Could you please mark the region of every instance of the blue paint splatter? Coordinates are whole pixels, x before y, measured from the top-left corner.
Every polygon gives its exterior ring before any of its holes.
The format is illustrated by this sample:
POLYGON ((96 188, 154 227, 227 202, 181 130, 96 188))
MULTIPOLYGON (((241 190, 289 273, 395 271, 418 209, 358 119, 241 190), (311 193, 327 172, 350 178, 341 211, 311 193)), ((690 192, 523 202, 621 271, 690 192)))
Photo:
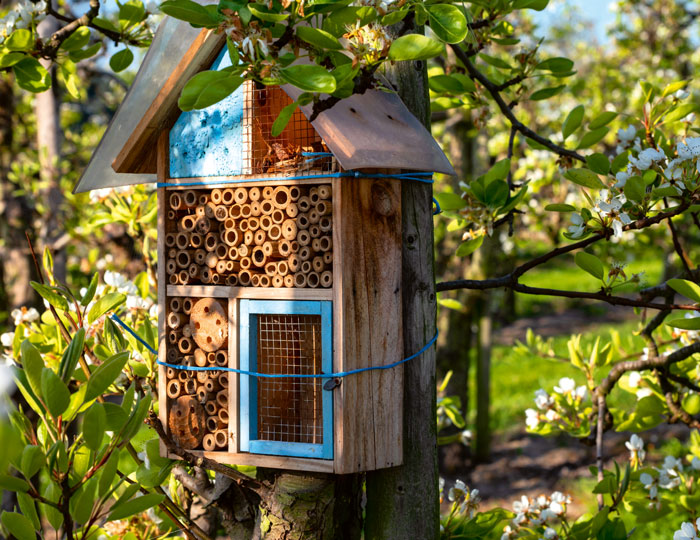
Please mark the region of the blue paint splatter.
MULTIPOLYGON (((243 125, 244 91, 242 85, 232 94, 220 102, 202 110, 182 112, 170 132, 170 175, 174 178, 240 175, 243 170, 243 125)), ((219 70, 231 65, 230 58, 225 47, 211 68, 219 70)))

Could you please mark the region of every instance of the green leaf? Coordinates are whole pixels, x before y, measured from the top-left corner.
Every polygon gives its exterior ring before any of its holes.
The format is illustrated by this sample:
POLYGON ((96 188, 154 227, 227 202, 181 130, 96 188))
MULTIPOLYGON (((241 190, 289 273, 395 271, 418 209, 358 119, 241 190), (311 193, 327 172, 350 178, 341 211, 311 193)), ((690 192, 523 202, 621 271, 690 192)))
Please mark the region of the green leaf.
POLYGON ((324 30, 319 29, 307 26, 298 26, 296 29, 297 37, 310 44, 322 49, 335 50, 340 50, 344 48, 336 37, 324 30))
POLYGON ((605 187, 596 174, 589 169, 579 168, 574 168, 567 171, 564 175, 565 178, 579 185, 593 189, 601 189, 605 187))
POLYGON ((41 397, 41 375, 45 364, 37 348, 27 340, 23 340, 21 347, 21 356, 22 366, 27 377, 28 382, 32 390, 37 397, 41 397))
POLYGON ((432 30, 439 39, 447 43, 458 43, 462 41, 466 38, 468 31, 467 20, 463 11, 456 6, 451 4, 434 4, 425 6, 428 13, 428 19, 432 30))
POLYGON ((491 56, 484 53, 480 53, 479 56, 481 59, 490 65, 499 69, 510 70, 512 69, 512 66, 502 59, 497 57, 491 56))
POLYGON ((97 17, 92 20, 92 24, 100 28, 105 29, 111 31, 115 33, 120 33, 120 29, 107 19, 99 17, 97 17))
POLYGON ((77 523, 87 523, 91 514, 96 500, 95 495, 98 484, 97 479, 93 477, 88 482, 84 484, 80 493, 74 500, 72 498, 73 507, 71 507, 71 513, 77 523))
POLYGON ((609 130, 606 126, 601 128, 587 132, 583 137, 580 142, 577 148, 582 149, 588 148, 601 141, 605 137, 609 130))
POLYGON ((67 383, 68 383, 76 367, 83 350, 85 338, 85 328, 80 328, 75 334, 71 342, 63 353, 59 368, 59 376, 67 383))
POLYGON ((9 52, 4 54, 0 53, 0 69, 13 66, 23 59, 28 57, 24 54, 19 52, 9 52))
POLYGON ((41 447, 36 445, 27 445, 24 449, 21 459, 21 465, 20 467, 23 474, 26 478, 31 479, 40 469, 45 463, 45 457, 41 447))
POLYGON ((245 80, 235 73, 227 71, 211 71, 202 71, 190 79, 186 84, 182 91, 178 104, 181 110, 186 111, 203 109, 212 105, 222 100, 235 91, 245 80))
POLYGON ((39 62, 36 58, 30 57, 26 57, 13 65, 12 68, 18 85, 25 90, 35 93, 43 92, 51 87, 51 79, 47 71, 39 62))
POLYGON ((578 252, 575 256, 575 264, 598 280, 604 280, 604 267, 602 262, 598 258, 591 254, 584 252, 578 252))
POLYGON ((534 69, 547 70, 556 73, 569 72, 573 69, 574 63, 573 61, 567 58, 563 57, 557 57, 553 58, 550 58, 539 63, 534 69))
POLYGON ((484 182, 488 184, 495 180, 502 180, 507 178, 510 168, 511 162, 509 158, 506 158, 495 163, 484 176, 484 182))
POLYGON ((694 317, 692 318, 680 318, 671 320, 666 322, 667 325, 676 328, 688 330, 700 330, 700 317, 694 317))
POLYGON ((436 75, 429 78, 429 86, 432 91, 440 93, 447 93, 458 94, 464 92, 465 88, 460 80, 454 77, 448 75, 444 75, 436 75))
POLYGON ((580 105, 571 110, 564 122, 562 127, 562 131, 563 139, 565 140, 574 132, 579 128, 582 122, 585 110, 584 105, 580 105))
POLYGON ((485 204, 492 208, 497 208, 503 205, 508 200, 509 190, 508 184, 503 180, 495 180, 488 184, 485 189, 485 204))
POLYGON ((94 273, 89 285, 87 288, 85 293, 81 299, 80 303, 84 308, 91 302, 94 297, 97 288, 99 276, 97 272, 94 273))
POLYGON ((604 154, 600 153, 595 153, 591 155, 586 157, 586 162, 589 168, 590 169, 597 174, 606 175, 610 172, 610 163, 608 158, 604 154))
POLYGON ((577 210, 574 206, 567 204, 562 204, 558 203, 556 204, 549 204, 545 206, 545 211, 566 212, 573 212, 577 210))
POLYGON ((664 89, 661 96, 662 98, 674 93, 683 88, 687 85, 689 81, 677 81, 667 85, 664 89))
POLYGON ((617 483, 612 475, 607 475, 593 488, 593 493, 599 494, 614 493, 617 491, 617 483))
POLYGON ((625 196, 630 200, 638 202, 641 202, 644 198, 646 194, 646 189, 645 184, 641 177, 637 176, 633 176, 627 180, 623 189, 625 196))
POLYGON ((467 203, 459 194, 445 192, 436 194, 435 197, 443 211, 455 211, 460 209, 464 207, 467 203))
POLYGON ((681 120, 687 116, 687 115, 697 111, 699 107, 695 104, 691 103, 685 103, 671 109, 663 118, 664 122, 668 123, 676 121, 681 120))
POLYGON ((464 306, 459 301, 455 299, 448 298, 446 299, 439 299, 438 302, 439 305, 448 309, 451 309, 459 311, 464 311, 464 306))
POLYGON ((115 478, 117 477, 117 473, 119 460, 119 450, 115 449, 109 457, 101 471, 98 487, 98 494, 101 498, 106 494, 115 478))
POLYGON ((145 511, 161 503, 164 499, 164 495, 154 493, 141 496, 122 503, 112 508, 112 510, 108 516, 108 521, 120 520, 145 511))
POLYGON ((88 44, 90 37, 90 29, 85 26, 80 26, 64 41, 61 44, 60 48, 69 52, 81 49, 88 44))
POLYGON ((36 535, 35 530, 33 525, 29 519, 21 514, 13 512, 3 512, 0 518, 3 524, 14 537, 18 540, 36 540, 36 535))
POLYGON ((535 101, 544 100, 559 94, 567 87, 564 85, 560 85, 560 86, 541 89, 536 91, 530 95, 530 100, 535 101))
POLYGON ((101 403, 95 402, 84 415, 82 427, 82 431, 86 446, 95 451, 100 450, 106 427, 106 414, 101 403))
POLYGON ((667 283, 673 290, 684 296, 697 302, 700 302, 700 286, 693 282, 681 279, 670 279, 667 283))
POLYGON ((14 477, 9 475, 0 475, 0 488, 4 490, 15 492, 28 492, 29 488, 29 484, 25 481, 19 478, 14 477))
POLYGON ((599 115, 589 123, 589 130, 595 130, 601 128, 608 124, 618 116, 618 113, 611 111, 606 111, 599 115))
POLYGON ((268 10, 267 7, 261 4, 255 4, 249 3, 247 6, 251 13, 259 19, 266 22, 281 23, 289 17, 289 14, 278 13, 268 10))
POLYGON ((101 364, 91 375, 86 387, 88 387, 84 401, 90 401, 103 394, 116 379, 123 369, 129 357, 129 351, 116 354, 101 364))
POLYGON ((70 403, 70 393, 66 385, 61 378, 57 375, 49 368, 42 369, 41 383, 42 395, 45 403, 49 411, 54 418, 58 417, 66 410, 70 403))
POLYGON ((284 130, 288 124, 297 108, 298 108, 298 102, 293 102, 282 109, 277 117, 274 122, 271 129, 271 135, 275 137, 279 136, 284 130))
POLYGON ((96 301, 88 313, 88 323, 91 324, 100 317, 106 313, 115 309, 125 301, 127 297, 123 294, 114 292, 113 293, 109 293, 96 301))
POLYGON ((464 257, 471 254, 475 251, 482 245, 484 240, 484 236, 483 235, 476 238, 473 238, 464 242, 460 245, 456 251, 456 256, 460 257, 464 257))
POLYGON ((120 5, 119 10, 119 20, 122 30, 128 29, 142 21, 146 16, 146 11, 142 1, 131 0, 120 5))
POLYGON ((18 29, 13 31, 10 35, 4 42, 4 46, 11 51, 28 51, 32 49, 34 45, 33 35, 31 31, 26 29, 18 29))
POLYGON ((409 34, 400 37, 392 42, 388 56, 391 61, 399 61, 426 60, 441 55, 444 50, 444 45, 438 41, 426 36, 418 34, 409 34))
POLYGON ((36 505, 32 497, 25 493, 16 493, 17 499, 21 513, 28 518, 37 531, 41 530, 41 523, 37 511, 36 505))
POLYGON ((129 419, 129 414, 118 405, 110 402, 103 403, 104 410, 106 414, 106 426, 108 431, 118 432, 122 430, 129 419))
POLYGON ((194 26, 213 28, 218 26, 219 22, 216 18, 212 16, 206 8, 198 3, 191 0, 167 0, 160 5, 160 10, 167 15, 177 19, 189 22, 194 26))
POLYGON ((322 67, 317 65, 292 65, 280 70, 280 74, 284 81, 308 92, 333 93, 336 89, 336 81, 332 74, 322 67))
POLYGON ((513 9, 532 9, 538 11, 542 11, 547 7, 549 0, 515 0, 512 5, 513 9))
POLYGON ((98 53, 102 46, 102 45, 99 41, 91 46, 85 49, 75 50, 77 51, 71 51, 69 54, 70 59, 74 62, 78 62, 85 59, 92 57, 98 53))
POLYGON ((109 62, 110 66, 114 72, 120 72, 127 68, 132 62, 134 57, 133 53, 130 49, 126 48, 116 53, 111 57, 109 62))
POLYGON ((405 18, 409 11, 409 10, 405 8, 388 13, 382 17, 381 22, 382 26, 391 26, 398 23, 405 18))
POLYGON ((30 284, 50 305, 62 311, 68 311, 69 307, 68 302, 64 296, 60 294, 53 288, 37 282, 31 281, 30 284))

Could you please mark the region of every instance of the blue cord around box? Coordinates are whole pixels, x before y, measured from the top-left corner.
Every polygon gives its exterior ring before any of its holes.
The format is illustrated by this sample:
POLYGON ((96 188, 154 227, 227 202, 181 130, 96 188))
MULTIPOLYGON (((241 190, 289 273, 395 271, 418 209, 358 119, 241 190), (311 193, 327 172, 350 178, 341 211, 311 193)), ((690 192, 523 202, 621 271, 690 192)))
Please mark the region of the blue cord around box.
MULTIPOLYGON (((316 378, 329 379, 342 378, 351 375, 369 371, 391 369, 418 357, 430 348, 436 341, 438 337, 438 330, 428 343, 417 352, 410 356, 394 363, 381 366, 374 366, 346 371, 326 374, 268 374, 225 367, 211 367, 185 366, 177 364, 171 364, 158 360, 157 364, 175 369, 187 371, 223 371, 261 378, 316 378)), ((151 346, 115 314, 111 314, 111 319, 123 328, 143 345, 152 353, 158 355, 157 351, 151 346)))

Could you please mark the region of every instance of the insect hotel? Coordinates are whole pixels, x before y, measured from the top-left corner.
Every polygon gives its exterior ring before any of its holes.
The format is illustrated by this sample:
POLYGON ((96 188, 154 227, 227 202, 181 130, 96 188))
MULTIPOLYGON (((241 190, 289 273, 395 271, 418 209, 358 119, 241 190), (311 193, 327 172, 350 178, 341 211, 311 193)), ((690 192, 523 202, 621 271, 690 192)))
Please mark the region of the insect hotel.
POLYGON ((265 87, 248 81, 226 99, 206 109, 182 113, 176 103, 186 80, 203 69, 221 69, 230 63, 223 36, 167 18, 158 31, 129 92, 110 125, 75 191, 158 181, 159 416, 169 435, 180 447, 224 463, 347 474, 402 464, 403 367, 376 369, 402 360, 401 268, 402 258, 400 181, 395 175, 404 171, 454 172, 436 142, 395 95, 374 90, 345 99, 310 122, 311 106, 297 111, 282 134, 273 138, 270 129, 280 110, 300 94, 294 87, 265 87))

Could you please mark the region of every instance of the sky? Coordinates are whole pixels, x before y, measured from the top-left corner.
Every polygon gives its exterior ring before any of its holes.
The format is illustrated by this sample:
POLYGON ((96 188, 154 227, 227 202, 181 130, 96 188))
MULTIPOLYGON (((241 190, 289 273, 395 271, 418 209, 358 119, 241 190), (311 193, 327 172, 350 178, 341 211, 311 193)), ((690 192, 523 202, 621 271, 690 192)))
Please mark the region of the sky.
POLYGON ((614 0, 551 0, 547 8, 543 11, 535 15, 539 22, 545 27, 562 14, 565 5, 577 8, 578 12, 586 19, 592 22, 594 26, 594 33, 596 41, 601 44, 607 42, 606 31, 606 27, 614 21, 614 13, 608 8, 614 0))

